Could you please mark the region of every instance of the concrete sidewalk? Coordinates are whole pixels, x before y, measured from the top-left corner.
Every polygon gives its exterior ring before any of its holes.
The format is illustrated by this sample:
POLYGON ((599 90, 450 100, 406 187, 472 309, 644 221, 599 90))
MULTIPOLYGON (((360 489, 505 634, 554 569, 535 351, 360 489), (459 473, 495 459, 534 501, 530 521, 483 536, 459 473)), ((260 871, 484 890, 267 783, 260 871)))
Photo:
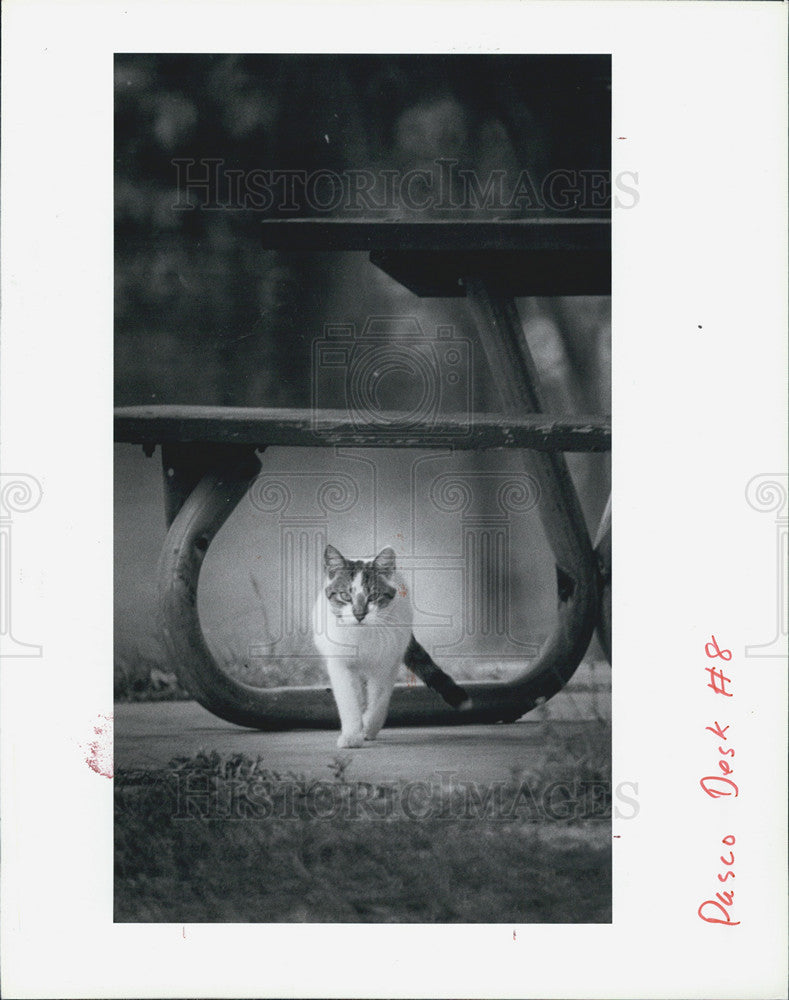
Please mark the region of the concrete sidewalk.
MULTIPOLYGON (((240 728, 215 717, 195 702, 116 704, 114 734, 115 768, 164 768, 173 757, 215 751, 224 756, 241 753, 253 758, 262 757, 267 767, 281 774, 291 772, 313 778, 329 778, 334 760, 351 758, 347 776, 353 781, 432 780, 441 772, 452 772, 458 780, 489 782, 507 779, 514 770, 526 770, 541 754, 546 741, 546 727, 533 713, 518 723, 460 727, 384 728, 375 742, 355 750, 337 750, 337 731, 295 731, 266 733, 240 728)), ((566 739, 592 737, 598 745, 601 739, 600 715, 580 705, 576 694, 572 713, 561 712, 561 694, 549 719, 550 731, 566 739)))

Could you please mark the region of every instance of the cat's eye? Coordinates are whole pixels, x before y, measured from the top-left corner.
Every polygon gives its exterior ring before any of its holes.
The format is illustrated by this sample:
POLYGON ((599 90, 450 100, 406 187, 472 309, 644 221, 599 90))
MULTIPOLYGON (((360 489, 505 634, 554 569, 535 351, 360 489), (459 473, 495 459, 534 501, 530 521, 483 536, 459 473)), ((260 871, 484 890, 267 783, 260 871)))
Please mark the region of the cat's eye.
POLYGON ((351 596, 349 592, 345 591, 341 591, 336 595, 342 600, 348 602, 351 600, 351 596))

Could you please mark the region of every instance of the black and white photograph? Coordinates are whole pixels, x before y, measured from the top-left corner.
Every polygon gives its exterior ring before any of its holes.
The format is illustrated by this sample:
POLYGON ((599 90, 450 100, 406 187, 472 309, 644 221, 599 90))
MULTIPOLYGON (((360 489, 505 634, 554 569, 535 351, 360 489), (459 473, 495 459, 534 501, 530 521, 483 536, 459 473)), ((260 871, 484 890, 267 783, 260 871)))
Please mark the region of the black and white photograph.
POLYGON ((611 919, 611 810, 638 810, 632 789, 611 784, 610 226, 612 197, 638 198, 634 185, 612 192, 610 161, 611 63, 610 55, 153 55, 115 56, 115 920, 120 921, 608 923, 611 919))
POLYGON ((787 676, 789 583, 787 5, 768 0, 687 2, 362 0, 3 0, 0 121, 0 994, 20 1000, 118 998, 474 998, 783 1000, 787 978, 787 676))

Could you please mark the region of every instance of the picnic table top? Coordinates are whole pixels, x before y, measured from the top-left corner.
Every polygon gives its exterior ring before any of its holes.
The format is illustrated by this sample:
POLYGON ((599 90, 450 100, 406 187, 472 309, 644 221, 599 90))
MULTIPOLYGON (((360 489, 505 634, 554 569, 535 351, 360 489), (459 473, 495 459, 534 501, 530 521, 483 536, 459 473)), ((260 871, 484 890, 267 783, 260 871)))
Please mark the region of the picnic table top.
POLYGON ((268 219, 261 222, 261 237, 265 247, 283 250, 413 251, 451 252, 458 251, 580 251, 584 250, 607 251, 610 246, 611 223, 609 219, 576 217, 571 218, 536 217, 520 219, 486 220, 402 220, 318 218, 268 219))
POLYGON ((115 441, 147 445, 181 443, 233 444, 256 446, 355 446, 401 448, 450 447, 463 450, 508 448, 512 447, 579 452, 606 452, 611 448, 611 424, 606 418, 593 416, 564 417, 541 414, 511 416, 495 413, 440 415, 429 420, 415 421, 412 414, 393 412, 382 413, 374 423, 363 424, 346 410, 328 410, 169 405, 119 407, 115 412, 115 441))
POLYGON ((490 220, 431 220, 427 221, 320 219, 263 220, 260 230, 262 246, 277 251, 369 251, 371 262, 418 296, 459 297, 466 296, 468 278, 479 278, 489 283, 498 293, 513 296, 609 295, 611 287, 611 226, 609 218, 541 218, 490 220))

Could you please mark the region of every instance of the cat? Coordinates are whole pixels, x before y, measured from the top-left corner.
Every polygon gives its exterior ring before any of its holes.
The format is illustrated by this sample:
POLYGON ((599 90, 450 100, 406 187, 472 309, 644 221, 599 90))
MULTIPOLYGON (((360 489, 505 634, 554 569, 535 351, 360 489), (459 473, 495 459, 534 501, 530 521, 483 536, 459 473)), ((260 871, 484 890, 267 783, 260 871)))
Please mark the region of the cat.
POLYGON ((397 572, 395 551, 385 547, 373 560, 348 560, 333 545, 327 545, 324 555, 325 583, 316 600, 313 613, 313 637, 316 648, 324 657, 341 724, 341 732, 336 744, 341 748, 362 747, 365 740, 374 741, 385 721, 398 669, 402 663, 453 707, 466 710, 471 703, 467 693, 436 665, 412 634, 413 610, 403 577, 397 572))

